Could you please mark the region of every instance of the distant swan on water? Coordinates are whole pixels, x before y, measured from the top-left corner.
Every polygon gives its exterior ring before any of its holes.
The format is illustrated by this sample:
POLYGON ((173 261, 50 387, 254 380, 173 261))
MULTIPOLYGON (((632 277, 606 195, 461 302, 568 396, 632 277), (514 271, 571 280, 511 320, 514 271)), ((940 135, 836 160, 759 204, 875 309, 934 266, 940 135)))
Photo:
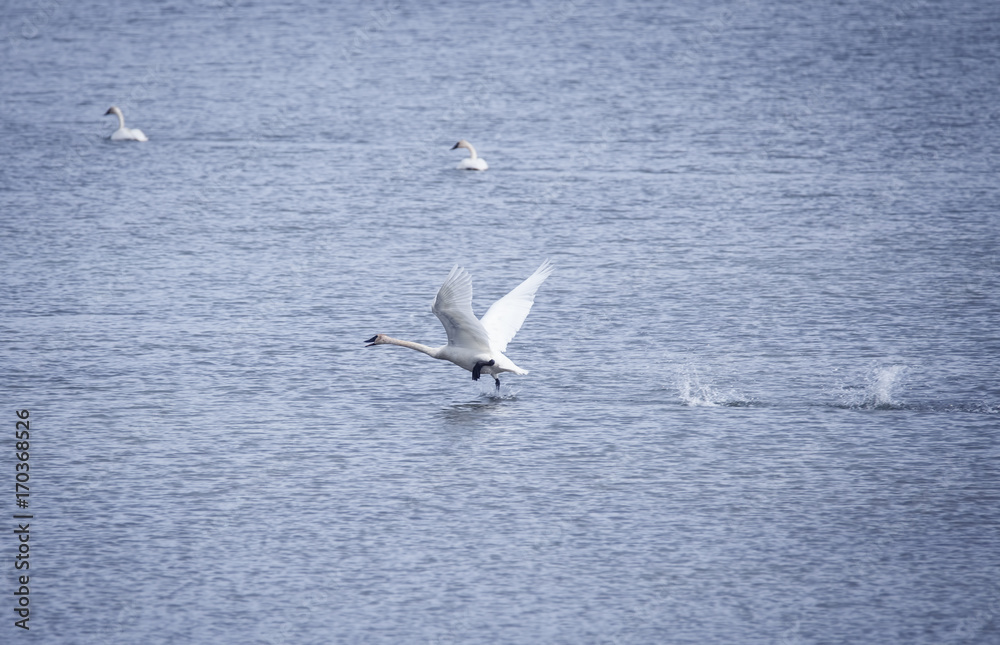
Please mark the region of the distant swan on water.
POLYGON ((554 266, 546 259, 533 274, 490 307, 480 320, 476 318, 472 309, 472 284, 470 274, 463 268, 455 266, 439 290, 430 308, 443 325, 449 339, 446 345, 436 348, 379 334, 365 341, 368 347, 384 344, 391 344, 411 348, 437 359, 449 361, 471 372, 473 380, 479 380, 481 373, 493 375, 498 393, 500 389, 499 373, 508 372, 520 375, 527 374, 527 370, 521 369, 502 353, 521 327, 532 306, 535 294, 539 287, 552 272, 554 266))
POLYGON ((462 139, 453 146, 452 150, 463 148, 470 150, 470 156, 461 160, 456 169, 467 170, 477 170, 484 171, 488 169, 488 164, 484 159, 479 158, 475 149, 468 141, 462 139))
POLYGON ((109 138, 114 141, 125 141, 129 140, 145 142, 149 140, 141 130, 134 128, 125 128, 124 119, 122 111, 117 106, 113 106, 108 109, 104 116, 112 114, 117 116, 119 123, 119 128, 109 138))

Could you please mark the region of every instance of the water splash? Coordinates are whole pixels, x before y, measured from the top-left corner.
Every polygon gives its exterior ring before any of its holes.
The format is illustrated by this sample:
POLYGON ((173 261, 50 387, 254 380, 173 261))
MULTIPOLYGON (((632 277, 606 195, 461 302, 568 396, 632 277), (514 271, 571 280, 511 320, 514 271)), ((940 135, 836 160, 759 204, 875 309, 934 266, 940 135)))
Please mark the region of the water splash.
POLYGON ((904 377, 907 370, 905 365, 893 365, 885 367, 876 366, 868 378, 867 396, 865 400, 866 405, 876 408, 894 408, 901 407, 902 403, 897 400, 898 394, 902 390, 904 377))
POLYGON ((496 389, 494 381, 491 377, 490 379, 483 379, 475 383, 480 398, 496 401, 517 399, 516 398, 520 388, 503 383, 499 391, 496 389))
POLYGON ((905 377, 908 370, 907 366, 898 364, 890 365, 883 365, 875 363, 864 373, 864 385, 844 388, 842 398, 844 407, 860 409, 886 410, 903 408, 905 403, 899 398, 905 384, 905 377))
POLYGON ((709 386, 702 383, 697 370, 690 366, 686 366, 677 374, 676 383, 679 397, 684 404, 692 407, 709 406, 719 405, 715 402, 717 396, 716 392, 709 386))
POLYGON ((682 403, 690 407, 747 406, 752 404, 753 400, 734 391, 722 392, 703 382, 697 369, 692 365, 684 365, 678 371, 675 378, 675 384, 678 395, 682 403))

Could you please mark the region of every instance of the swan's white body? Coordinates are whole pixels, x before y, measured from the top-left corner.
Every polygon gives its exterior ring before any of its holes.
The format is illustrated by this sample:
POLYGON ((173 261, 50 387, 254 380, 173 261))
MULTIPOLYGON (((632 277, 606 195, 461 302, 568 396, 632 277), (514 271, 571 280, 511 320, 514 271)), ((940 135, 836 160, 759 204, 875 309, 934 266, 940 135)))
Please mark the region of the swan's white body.
POLYGON ((112 106, 104 115, 113 114, 117 116, 119 123, 119 128, 109 138, 114 141, 138 141, 145 142, 149 140, 141 130, 134 128, 125 128, 124 119, 122 111, 117 106, 112 106))
POLYGON ((499 390, 499 374, 506 372, 522 375, 528 372, 513 363, 503 352, 522 325, 531 308, 538 288, 552 272, 553 266, 547 259, 529 278, 491 306, 481 319, 476 318, 472 309, 472 284, 470 276, 466 270, 457 266, 453 268, 432 303, 431 310, 443 324, 448 338, 447 345, 436 348, 379 334, 368 340, 369 345, 392 344, 411 348, 437 359, 449 361, 473 373, 473 379, 477 381, 481 373, 493 375, 499 390))
POLYGON ((484 171, 488 169, 488 164, 484 159, 479 158, 475 149, 470 143, 463 139, 454 145, 452 149, 465 148, 470 151, 470 156, 464 159, 457 165, 456 169, 465 170, 475 170, 484 171))

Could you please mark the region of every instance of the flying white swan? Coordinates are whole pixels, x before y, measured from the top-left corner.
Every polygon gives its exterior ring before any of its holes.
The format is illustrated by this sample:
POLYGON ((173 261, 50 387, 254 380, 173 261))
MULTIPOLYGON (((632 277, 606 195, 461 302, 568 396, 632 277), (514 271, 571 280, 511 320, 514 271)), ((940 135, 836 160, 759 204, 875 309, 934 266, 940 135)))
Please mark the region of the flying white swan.
POLYGON ((528 372, 516 365, 502 353, 522 325, 532 306, 536 291, 553 270, 553 265, 546 259, 531 276, 491 306, 481 319, 476 318, 472 309, 472 284, 470 274, 463 268, 455 266, 439 290, 430 308, 443 324, 448 338, 447 345, 436 348, 379 334, 365 341, 368 347, 384 344, 392 344, 414 349, 437 359, 449 361, 471 372, 473 380, 479 380, 481 373, 493 375, 498 392, 500 385, 499 374, 506 372, 522 375, 528 372))
POLYGON ((484 171, 488 169, 488 163, 483 159, 478 157, 477 153, 473 146, 466 140, 462 139, 453 146, 452 150, 460 148, 467 148, 470 152, 470 157, 462 159, 456 168, 463 170, 477 170, 484 171))
POLYGON ((117 106, 111 106, 105 114, 106 115, 113 114, 117 116, 119 123, 119 128, 110 136, 110 140, 117 141, 131 140, 145 142, 149 140, 141 130, 134 128, 126 128, 124 124, 124 119, 122 111, 117 106))

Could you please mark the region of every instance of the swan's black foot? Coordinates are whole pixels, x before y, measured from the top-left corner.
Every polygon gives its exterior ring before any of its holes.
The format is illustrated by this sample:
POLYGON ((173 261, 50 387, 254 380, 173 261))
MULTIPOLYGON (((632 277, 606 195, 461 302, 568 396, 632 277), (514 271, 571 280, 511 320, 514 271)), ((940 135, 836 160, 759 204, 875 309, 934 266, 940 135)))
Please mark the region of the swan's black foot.
POLYGON ((495 376, 494 377, 497 392, 499 393, 500 389, 500 383, 499 379, 495 376))
POLYGON ((476 363, 472 371, 472 379, 477 382, 480 378, 482 368, 486 366, 493 366, 496 360, 492 359, 486 363, 481 361, 476 363))

